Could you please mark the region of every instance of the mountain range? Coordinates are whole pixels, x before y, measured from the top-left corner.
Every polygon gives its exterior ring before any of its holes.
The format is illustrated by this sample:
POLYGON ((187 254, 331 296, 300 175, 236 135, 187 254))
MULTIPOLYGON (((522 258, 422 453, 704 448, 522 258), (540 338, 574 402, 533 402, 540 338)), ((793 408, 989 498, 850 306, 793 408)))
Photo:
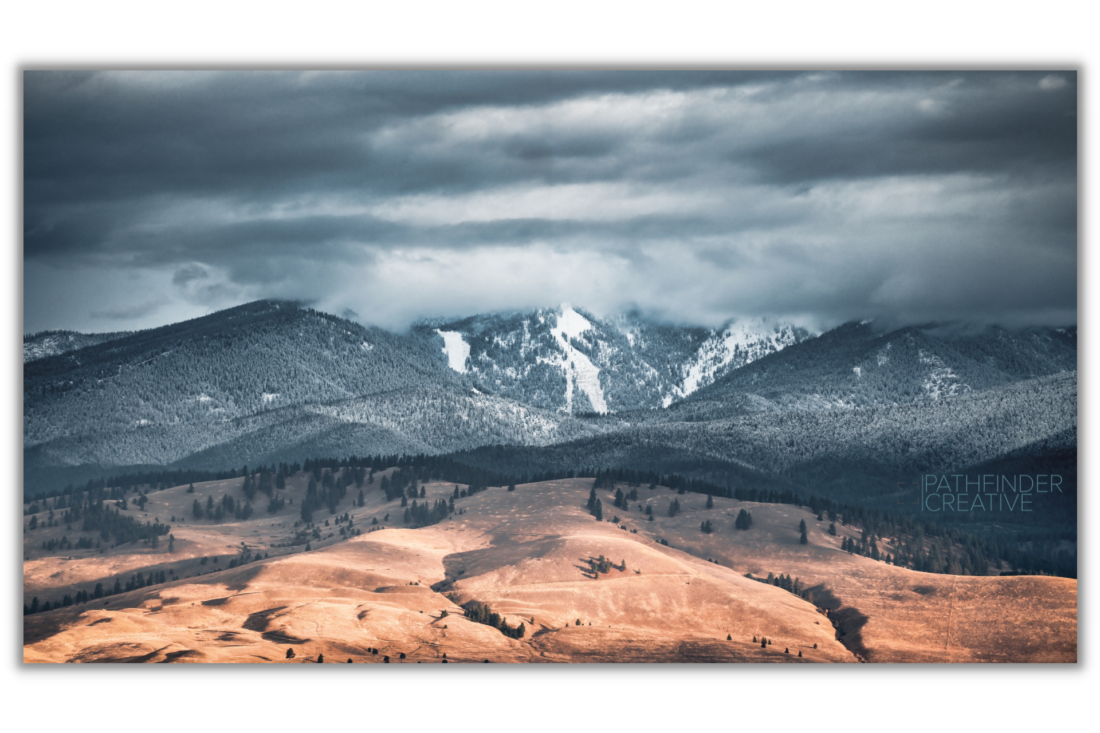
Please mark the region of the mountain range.
POLYGON ((939 324, 889 330, 868 322, 848 323, 819 335, 789 323, 742 319, 714 329, 662 323, 635 312, 603 318, 573 306, 419 322, 403 334, 366 326, 291 302, 260 301, 184 322, 129 334, 43 333, 24 338, 24 489, 28 494, 130 467, 168 466, 216 469, 326 455, 467 452, 470 461, 499 461, 511 466, 644 464, 653 469, 705 474, 725 481, 815 482, 840 492, 844 476, 875 474, 883 465, 899 472, 984 463, 1038 444, 1076 450, 1076 328, 976 328, 939 324))

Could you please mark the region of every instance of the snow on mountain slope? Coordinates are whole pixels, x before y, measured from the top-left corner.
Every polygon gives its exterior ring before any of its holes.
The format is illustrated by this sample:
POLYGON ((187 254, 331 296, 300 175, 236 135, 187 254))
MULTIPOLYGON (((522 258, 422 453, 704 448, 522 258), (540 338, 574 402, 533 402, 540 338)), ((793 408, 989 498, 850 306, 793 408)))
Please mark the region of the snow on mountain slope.
POLYGON ((619 412, 668 406, 732 370, 811 336, 803 329, 761 320, 738 321, 720 330, 659 323, 634 311, 602 319, 565 303, 559 308, 473 316, 458 321, 422 323, 413 328, 413 334, 429 340, 445 355, 452 369, 470 375, 482 390, 538 407, 574 414, 619 412))
POLYGON ((565 357, 562 363, 562 368, 568 379, 566 403, 562 410, 570 414, 573 410, 573 398, 574 388, 580 389, 588 398, 594 411, 605 414, 608 410, 599 379, 599 370, 586 355, 572 345, 569 340, 577 338, 592 328, 591 323, 567 304, 563 304, 556 326, 550 330, 561 346, 565 357))
POLYGON ((465 341, 461 333, 453 331, 444 331, 437 329, 436 331, 444 340, 443 352, 446 354, 450 368, 459 373, 467 373, 466 363, 470 352, 470 346, 465 341))
POLYGON ((772 324, 766 319, 747 319, 729 324, 704 342, 693 359, 683 367, 683 382, 664 399, 663 406, 667 407, 676 399, 686 397, 699 389, 712 383, 723 374, 746 365, 760 358, 811 337, 810 333, 804 329, 786 324, 772 324))

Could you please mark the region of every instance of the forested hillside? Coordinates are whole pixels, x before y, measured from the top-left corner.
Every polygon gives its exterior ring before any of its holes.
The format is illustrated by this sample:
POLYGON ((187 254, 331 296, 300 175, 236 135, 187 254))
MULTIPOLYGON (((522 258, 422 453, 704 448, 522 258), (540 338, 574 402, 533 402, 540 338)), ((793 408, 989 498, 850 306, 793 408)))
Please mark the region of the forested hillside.
POLYGON ((544 448, 489 447, 470 452, 464 460, 505 473, 533 473, 577 466, 627 466, 662 472, 681 472, 727 485, 747 482, 767 486, 792 486, 840 498, 863 498, 895 492, 897 483, 917 480, 922 473, 953 473, 1025 452, 1032 470, 1047 456, 1064 466, 1066 451, 1077 451, 1077 380, 1075 372, 1019 382, 986 391, 909 404, 826 411, 770 411, 706 421, 644 423, 592 438, 544 448))
POLYGON ((1031 464, 1076 448, 1076 329, 970 330, 930 327, 881 332, 868 323, 844 325, 817 337, 790 325, 738 321, 716 330, 656 323, 634 313, 603 320, 571 307, 418 324, 404 335, 364 326, 287 302, 262 301, 171 326, 130 334, 24 363, 24 462, 26 491, 50 490, 60 480, 81 483, 114 467, 174 467, 219 470, 229 466, 302 460, 320 455, 441 454, 467 450, 472 461, 496 461, 510 473, 590 466, 628 466, 698 476, 729 485, 739 482, 781 487, 809 485, 835 495, 868 495, 920 471, 948 470, 1015 457, 1031 464))
POLYGON ((130 332, 87 334, 70 331, 44 331, 35 334, 31 334, 24 337, 23 345, 24 363, 72 351, 130 335, 130 332))
POLYGON ((974 332, 942 327, 908 328, 882 333, 868 323, 851 323, 764 357, 725 375, 687 398, 684 402, 704 411, 707 405, 746 404, 746 396, 752 396, 752 409, 815 410, 933 401, 1043 376, 1077 371, 1076 328, 1039 328, 1011 331, 991 326, 974 332))

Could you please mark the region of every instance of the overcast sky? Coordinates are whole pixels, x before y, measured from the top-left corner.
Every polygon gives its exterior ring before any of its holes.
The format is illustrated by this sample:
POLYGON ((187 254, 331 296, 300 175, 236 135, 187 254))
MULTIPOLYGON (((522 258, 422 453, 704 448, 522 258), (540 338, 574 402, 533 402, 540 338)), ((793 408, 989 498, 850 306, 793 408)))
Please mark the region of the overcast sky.
POLYGON ((416 318, 573 303, 603 315, 634 306, 669 321, 715 325, 729 318, 764 315, 811 321, 822 327, 853 319, 1077 323, 1077 78, 1072 72, 804 73, 426 72, 331 72, 27 72, 24 77, 24 330, 116 331, 161 325, 264 297, 306 299, 326 311, 399 330, 416 318))

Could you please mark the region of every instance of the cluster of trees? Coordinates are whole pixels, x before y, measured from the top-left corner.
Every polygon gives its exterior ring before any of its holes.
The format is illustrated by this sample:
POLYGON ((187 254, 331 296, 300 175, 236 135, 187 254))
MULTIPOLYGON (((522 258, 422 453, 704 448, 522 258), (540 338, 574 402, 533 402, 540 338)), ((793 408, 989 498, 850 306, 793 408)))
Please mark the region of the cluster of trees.
POLYGON ((782 575, 777 576, 770 572, 766 579, 754 577, 750 572, 744 577, 781 588, 791 593, 812 603, 814 599, 813 593, 807 588, 803 586, 799 578, 792 578, 788 575, 782 575))
POLYGON ((104 586, 102 582, 97 582, 91 591, 84 589, 79 590, 73 595, 65 594, 61 600, 52 603, 48 600, 40 603, 37 597, 32 598, 31 604, 24 604, 23 611, 24 615, 28 615, 81 604, 126 592, 164 583, 176 579, 176 575, 169 576, 165 570, 151 571, 147 575, 141 572, 135 573, 124 585, 120 577, 116 577, 112 587, 104 586))
POLYGON ((750 529, 753 523, 752 515, 744 509, 741 509, 738 514, 735 520, 735 528, 739 530, 746 530, 750 529))
POLYGON ((600 574, 608 574, 611 569, 616 569, 623 573, 626 569, 625 559, 618 565, 612 563, 610 559, 601 554, 597 559, 589 558, 590 571, 595 578, 600 574))
POLYGON ((331 469, 314 466, 310 474, 306 495, 301 502, 300 517, 304 523, 311 523, 314 512, 326 506, 331 514, 335 514, 339 503, 346 497, 349 487, 354 484, 361 487, 366 475, 363 469, 346 468, 335 474, 331 469))
POLYGON ((701 523, 700 529, 703 533, 709 534, 713 533, 714 529, 710 520, 706 520, 701 523))
POLYGON ((674 499, 670 503, 668 509, 668 513, 669 517, 675 517, 675 515, 681 511, 681 507, 680 503, 678 499, 674 499))
POLYGON ((597 497, 595 488, 593 487, 590 492, 589 498, 586 506, 589 512, 595 517, 597 521, 603 521, 603 516, 602 501, 597 497))
POLYGON ((427 500, 419 505, 415 499, 405 510, 404 517, 405 524, 415 527, 422 527, 436 524, 444 519, 455 510, 453 497, 449 503, 442 499, 438 499, 429 507, 427 500))
POLYGON ((485 604, 475 604, 465 610, 465 617, 475 622, 493 627, 509 638, 520 639, 525 636, 526 630, 523 621, 517 627, 510 627, 502 616, 494 612, 485 604))
POLYGON ((92 549, 96 544, 91 537, 83 536, 79 537, 74 545, 67 536, 63 536, 59 539, 51 539, 47 541, 43 541, 42 548, 48 551, 71 549, 92 549))
POLYGON ((115 546, 136 541, 152 541, 160 536, 168 534, 170 527, 157 521, 153 522, 142 522, 133 517, 121 514, 118 508, 113 508, 101 500, 93 503, 74 504, 65 510, 60 522, 70 526, 79 523, 83 532, 98 532, 102 542, 109 542, 113 538, 115 546))
POLYGON ((231 494, 223 494, 221 499, 216 502, 212 496, 208 496, 205 505, 197 498, 193 501, 192 512, 195 519, 208 519, 214 522, 221 522, 230 516, 240 522, 246 520, 252 515, 253 511, 251 503, 243 502, 234 499, 231 494))
POLYGON ((114 595, 126 591, 130 591, 168 582, 169 578, 166 571, 161 570, 159 571, 150 571, 147 577, 141 572, 133 574, 123 588, 120 579, 116 577, 114 587, 110 595, 114 595))
POLYGON ((629 501, 638 501, 638 493, 636 488, 633 488, 629 493, 624 494, 621 489, 617 489, 616 488, 614 506, 629 511, 629 501))

